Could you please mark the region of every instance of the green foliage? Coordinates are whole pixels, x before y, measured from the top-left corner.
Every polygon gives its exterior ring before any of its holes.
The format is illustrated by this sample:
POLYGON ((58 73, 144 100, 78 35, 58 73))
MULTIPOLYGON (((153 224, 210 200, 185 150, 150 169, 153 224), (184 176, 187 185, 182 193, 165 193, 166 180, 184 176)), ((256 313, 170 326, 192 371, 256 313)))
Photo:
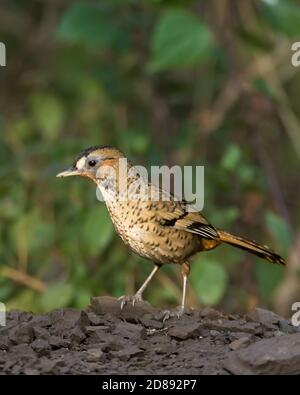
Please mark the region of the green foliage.
POLYGON ((222 167, 227 170, 234 170, 237 166, 239 162, 241 156, 241 152, 239 148, 236 144, 231 144, 233 145, 229 145, 223 156, 221 164, 222 167))
POLYGON ((151 71, 158 71, 175 68, 189 67, 197 65, 208 57, 209 52, 212 47, 212 39, 211 34, 206 26, 195 16, 185 11, 178 9, 170 9, 163 14, 156 25, 152 40, 152 60, 150 64, 151 71))
POLYGON ((29 289, 22 292, 21 292, 14 297, 10 298, 6 304, 6 308, 9 309, 15 309, 34 312, 38 312, 39 310, 37 306, 38 301, 36 293, 30 289, 29 289))
POLYGON ((90 46, 94 46, 106 48, 119 46, 119 41, 124 41, 124 36, 118 26, 112 22, 111 17, 110 9, 103 4, 99 3, 93 4, 79 3, 73 5, 64 14, 57 30, 57 36, 62 40, 72 43, 78 43, 90 46))
POLYGON ((42 311, 49 311, 54 309, 59 308, 65 307, 69 305, 72 299, 74 293, 73 286, 67 283, 56 283, 58 284, 49 285, 45 292, 41 296, 39 302, 40 307, 42 311))
POLYGON ((261 262, 257 260, 255 267, 255 275, 258 285, 259 293, 263 301, 269 300, 282 279, 283 278, 284 270, 281 266, 274 265, 272 266, 261 262))
POLYGON ((43 136, 47 140, 54 140, 58 137, 64 122, 65 112, 63 105, 60 99, 52 95, 39 93, 31 96, 32 118, 32 123, 36 128, 43 136))
MULTIPOLYGON (((259 291, 261 296, 264 300, 268 300, 270 298, 282 279, 284 274, 284 270, 282 267, 275 265, 262 265, 261 262, 257 262, 255 269, 255 274, 258 284, 259 291)), ((271 234, 277 246, 277 250, 281 253, 286 256, 291 246, 292 239, 291 238, 291 231, 287 223, 282 218, 275 214, 271 212, 267 211, 265 214, 265 218, 266 226, 268 230, 271 234)))
POLYGON ((88 210, 83 220, 82 229, 82 239, 88 255, 95 255, 106 247, 112 238, 114 230, 106 208, 104 203, 95 202, 95 205, 88 210))
POLYGON ((33 210, 22 215, 18 218, 14 224, 10 229, 11 242, 15 250, 22 254, 26 255, 29 251, 33 253, 42 248, 44 248, 52 244, 54 239, 54 229, 52 225, 48 223, 42 218, 41 213, 37 209, 33 209, 33 210))
POLYGON ((300 6, 295 1, 289 0, 278 0, 274 1, 264 0, 264 15, 266 19, 276 30, 285 34, 291 37, 298 37, 300 33, 300 6))
POLYGON ((265 217, 266 224, 267 228, 275 239, 276 243, 279 247, 284 253, 287 253, 291 246, 292 240, 291 230, 286 221, 285 220, 274 213, 270 212, 266 212, 265 217))
POLYGON ((193 265, 193 270, 191 278, 191 281, 198 296, 201 302, 206 305, 215 305, 219 303, 224 295, 227 286, 228 280, 228 276, 226 271, 224 267, 218 262, 213 261, 209 258, 205 259, 207 257, 198 258, 199 262, 195 261, 193 265))

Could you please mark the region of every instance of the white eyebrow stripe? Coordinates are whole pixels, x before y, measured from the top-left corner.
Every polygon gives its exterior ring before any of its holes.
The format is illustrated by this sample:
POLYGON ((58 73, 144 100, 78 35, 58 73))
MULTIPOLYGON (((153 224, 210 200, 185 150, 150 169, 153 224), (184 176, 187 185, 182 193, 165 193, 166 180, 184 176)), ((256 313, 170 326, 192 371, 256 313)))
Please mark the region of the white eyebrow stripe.
POLYGON ((85 157, 81 157, 76 163, 76 168, 79 170, 83 168, 85 164, 86 159, 85 157))

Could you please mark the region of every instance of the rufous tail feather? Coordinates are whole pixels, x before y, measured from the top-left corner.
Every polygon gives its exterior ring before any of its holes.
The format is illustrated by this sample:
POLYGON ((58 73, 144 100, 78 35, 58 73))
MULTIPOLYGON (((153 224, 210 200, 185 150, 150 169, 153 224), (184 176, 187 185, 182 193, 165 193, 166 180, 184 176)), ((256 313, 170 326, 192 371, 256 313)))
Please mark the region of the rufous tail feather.
POLYGON ((218 230, 218 234, 222 242, 232 245, 236 247, 247 251, 255 255, 265 259, 272 263, 276 264, 285 265, 286 261, 279 255, 272 250, 267 246, 261 245, 253 241, 249 240, 233 235, 222 230, 218 230))

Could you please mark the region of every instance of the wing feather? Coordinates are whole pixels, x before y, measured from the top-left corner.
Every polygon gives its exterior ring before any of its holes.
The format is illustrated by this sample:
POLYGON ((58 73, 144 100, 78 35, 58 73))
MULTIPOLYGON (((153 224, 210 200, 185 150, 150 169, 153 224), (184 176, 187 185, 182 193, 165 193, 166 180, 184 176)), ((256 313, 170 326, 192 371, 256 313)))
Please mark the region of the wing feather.
POLYGON ((187 211, 187 205, 182 202, 178 202, 174 201, 172 202, 168 202, 168 205, 161 204, 158 210, 157 214, 159 218, 161 225, 174 227, 174 228, 196 234, 206 239, 217 239, 219 238, 218 234, 216 230, 206 219, 203 215, 198 212, 187 211))

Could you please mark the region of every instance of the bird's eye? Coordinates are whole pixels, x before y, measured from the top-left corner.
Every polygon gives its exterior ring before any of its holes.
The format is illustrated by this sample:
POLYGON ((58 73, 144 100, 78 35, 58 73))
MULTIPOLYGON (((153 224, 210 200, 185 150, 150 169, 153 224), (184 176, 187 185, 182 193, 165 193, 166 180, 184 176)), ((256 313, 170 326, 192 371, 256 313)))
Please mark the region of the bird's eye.
POLYGON ((96 160, 90 160, 89 159, 88 164, 90 167, 94 167, 96 164, 97 163, 96 160))

